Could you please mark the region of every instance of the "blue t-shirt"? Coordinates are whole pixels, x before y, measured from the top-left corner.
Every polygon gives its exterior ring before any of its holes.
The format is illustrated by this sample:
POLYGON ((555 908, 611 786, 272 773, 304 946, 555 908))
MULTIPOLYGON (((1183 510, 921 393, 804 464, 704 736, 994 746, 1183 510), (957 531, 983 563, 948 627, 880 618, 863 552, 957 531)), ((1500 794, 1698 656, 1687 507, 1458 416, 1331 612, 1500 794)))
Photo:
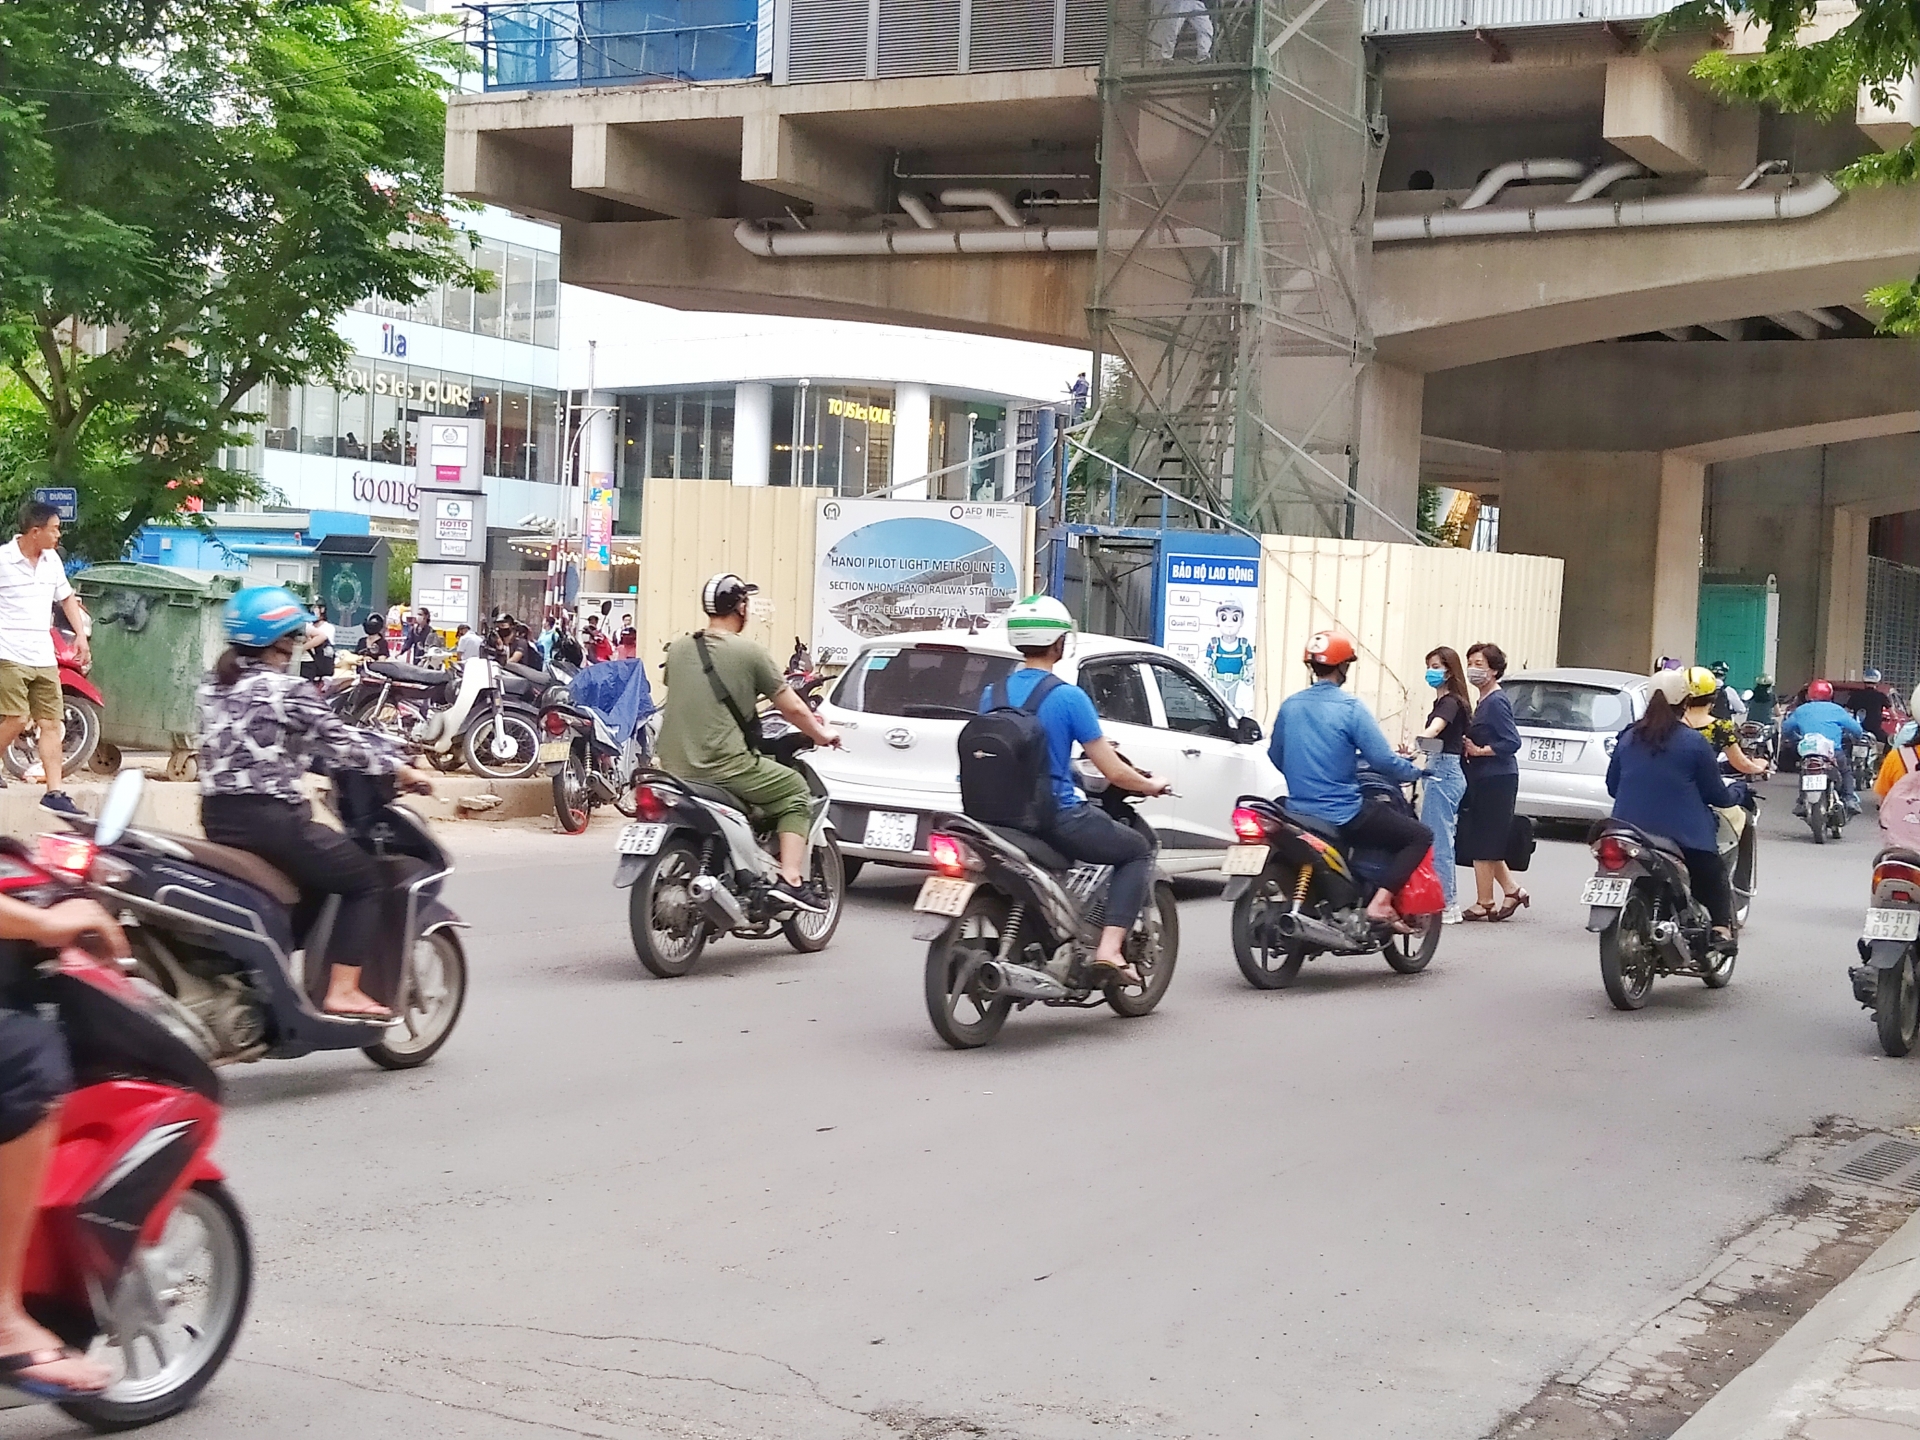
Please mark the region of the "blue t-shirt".
MULTIPOLYGON (((1041 703, 1036 715, 1047 735, 1049 756, 1056 805, 1063 811, 1085 802, 1071 774, 1071 760, 1075 743, 1084 744, 1104 737, 1099 718, 1088 693, 1071 683, 1061 683, 1041 703)), ((1024 666, 1012 671, 1003 682, 988 685, 979 704, 982 713, 1005 704, 1023 705, 1047 671, 1024 666)))

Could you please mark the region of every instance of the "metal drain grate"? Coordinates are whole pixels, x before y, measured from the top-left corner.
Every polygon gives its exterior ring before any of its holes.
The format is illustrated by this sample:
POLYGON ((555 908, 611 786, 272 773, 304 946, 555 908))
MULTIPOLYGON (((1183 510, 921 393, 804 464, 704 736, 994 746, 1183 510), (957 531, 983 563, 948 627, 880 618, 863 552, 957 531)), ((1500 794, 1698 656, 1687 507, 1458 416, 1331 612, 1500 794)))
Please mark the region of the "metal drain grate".
POLYGON ((1832 1168, 1835 1174, 1871 1184, 1900 1188, 1920 1193, 1920 1143, 1882 1136, 1868 1136, 1850 1148, 1846 1158, 1832 1168))

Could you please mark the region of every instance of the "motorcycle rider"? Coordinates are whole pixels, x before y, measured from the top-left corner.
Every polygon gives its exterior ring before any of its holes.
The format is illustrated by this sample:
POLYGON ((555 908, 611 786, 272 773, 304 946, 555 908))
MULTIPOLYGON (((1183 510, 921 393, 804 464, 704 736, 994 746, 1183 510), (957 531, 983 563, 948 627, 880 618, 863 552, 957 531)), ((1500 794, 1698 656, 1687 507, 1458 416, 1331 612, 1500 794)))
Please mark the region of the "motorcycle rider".
MULTIPOLYGON (((310 765, 328 772, 359 771, 374 775, 394 774, 408 788, 430 793, 431 777, 406 765, 406 753, 397 741, 345 724, 330 709, 317 687, 288 672, 312 619, 297 596, 283 587, 253 587, 237 592, 225 608, 225 628, 229 643, 198 692, 202 739, 199 756, 202 827, 209 840, 253 853, 285 873, 305 893, 333 893, 343 897, 329 948, 336 955, 373 958, 382 942, 381 912, 386 884, 373 857, 340 831, 317 823, 299 781, 310 765)), ((327 1014, 383 1020, 393 1018, 387 1008, 360 990, 360 963, 334 963, 324 1007, 327 1014)))
POLYGON ((1268 755, 1287 781, 1286 809, 1336 825, 1345 844, 1394 852, 1365 912, 1371 920, 1406 930, 1394 908, 1394 895, 1404 886, 1432 845, 1433 833, 1427 826, 1382 804, 1364 804, 1357 778, 1360 761, 1391 780, 1408 783, 1419 775, 1418 767, 1395 753, 1362 701, 1342 690, 1357 655, 1351 639, 1331 630, 1311 636, 1304 658, 1314 683, 1288 697, 1275 716, 1268 755))
POLYGON ((1730 669, 1728 663, 1723 660, 1714 662, 1709 670, 1715 686, 1711 698, 1713 719, 1726 721, 1735 721, 1746 714, 1745 701, 1725 683, 1730 669))
POLYGON ((1877 668, 1868 667, 1861 672, 1866 688, 1853 692, 1859 707, 1858 717, 1867 736, 1877 742, 1887 739, 1889 711, 1890 707, 1887 695, 1878 688, 1883 676, 1877 668))
POLYGON ((1687 688, 1681 711, 1683 722, 1705 736, 1716 755, 1725 758, 1736 771, 1748 775, 1764 775, 1769 768, 1766 762, 1748 757, 1738 744, 1738 728, 1731 719, 1718 715, 1720 697, 1726 693, 1721 676, 1712 670, 1694 667, 1681 672, 1686 678, 1687 688))
MULTIPOLYGON (((1807 686, 1807 700, 1790 711, 1781 728, 1781 748, 1797 747, 1802 737, 1818 734, 1830 742, 1836 755, 1844 757, 1846 741, 1850 738, 1864 738, 1866 731, 1849 712, 1833 701, 1833 687, 1826 679, 1815 679, 1807 686)), ((1842 761, 1835 764, 1843 802, 1849 813, 1860 813, 1861 805, 1856 794, 1851 765, 1842 761)), ((1796 800, 1794 815, 1805 816, 1804 801, 1796 800)))
POLYGON ((829 899, 807 875, 811 794, 801 773, 752 748, 748 738, 758 699, 768 698, 776 711, 817 745, 839 748, 841 738, 822 724, 791 689, 764 648, 743 636, 752 596, 759 588, 726 571, 709 578, 701 593, 702 610, 709 618, 706 630, 678 638, 668 648, 662 674, 669 688, 655 753, 662 769, 679 778, 718 786, 732 794, 748 812, 771 822, 778 831, 780 880, 771 887, 770 896, 782 905, 816 914, 826 913, 829 899))
MULTIPOLYGON (((1077 685, 1061 684, 1042 700, 1035 714, 1046 734, 1055 805, 1054 823, 1039 836, 1071 860, 1112 866, 1103 927, 1092 963, 1110 969, 1126 987, 1143 983, 1121 951, 1148 895, 1153 871, 1152 847, 1143 835, 1086 801, 1070 768, 1075 744, 1108 781, 1120 789, 1145 796, 1161 796, 1171 790, 1171 780, 1143 775, 1124 759, 1104 734, 1090 696, 1077 685)), ((982 713, 999 705, 1020 706, 1063 659, 1075 623, 1063 603, 1051 596, 1032 595, 1012 606, 1005 616, 1009 642, 1024 658, 1024 664, 982 694, 982 713)))

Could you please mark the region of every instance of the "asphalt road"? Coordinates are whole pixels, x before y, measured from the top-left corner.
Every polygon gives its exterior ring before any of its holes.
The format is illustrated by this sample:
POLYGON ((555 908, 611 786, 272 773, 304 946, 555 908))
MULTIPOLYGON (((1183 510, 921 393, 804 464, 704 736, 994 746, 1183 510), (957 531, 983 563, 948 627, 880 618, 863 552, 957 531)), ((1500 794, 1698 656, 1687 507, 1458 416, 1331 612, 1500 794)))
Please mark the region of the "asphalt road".
MULTIPOLYGON (((1543 841, 1530 878, 1535 904, 1509 925, 1450 928, 1428 973, 1398 978, 1378 960, 1316 961, 1291 992, 1251 991, 1228 952, 1226 906, 1200 885, 1186 890, 1179 974, 1154 1017, 1027 1011, 985 1052, 951 1053, 925 1021, 904 876, 868 871, 828 952, 725 942, 688 979, 651 980, 632 959, 606 828, 579 839, 494 833, 471 843, 451 895, 472 929, 473 999, 450 1046, 422 1072, 390 1076, 349 1055, 232 1071, 223 1159, 251 1216, 260 1261, 252 1315, 234 1357, 198 1408, 154 1434, 199 1437, 862 1437, 1380 1437, 1471 1440, 1591 1343, 1633 1320, 1786 1194, 1792 1179, 1764 1157, 1830 1113, 1878 1125, 1914 1120, 1920 1061, 1884 1060, 1845 980, 1875 837, 1870 821, 1816 850, 1776 787, 1762 854, 1763 891, 1730 989, 1665 980, 1639 1015, 1609 1009, 1576 895, 1590 864, 1579 843, 1543 841)), ((71 1433, 55 1413, 0 1415, 0 1440, 71 1433)))

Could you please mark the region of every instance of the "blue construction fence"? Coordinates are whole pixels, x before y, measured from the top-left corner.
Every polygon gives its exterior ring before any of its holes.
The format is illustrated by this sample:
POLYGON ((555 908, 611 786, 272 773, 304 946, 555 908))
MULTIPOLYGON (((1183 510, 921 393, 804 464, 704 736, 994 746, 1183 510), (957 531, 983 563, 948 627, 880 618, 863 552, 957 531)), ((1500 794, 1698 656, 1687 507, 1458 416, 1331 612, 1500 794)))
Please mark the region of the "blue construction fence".
POLYGON ((762 72, 759 57, 759 0, 524 0, 520 3, 467 5, 479 17, 486 88, 491 91, 637 84, 661 80, 706 81, 746 78, 762 72))

